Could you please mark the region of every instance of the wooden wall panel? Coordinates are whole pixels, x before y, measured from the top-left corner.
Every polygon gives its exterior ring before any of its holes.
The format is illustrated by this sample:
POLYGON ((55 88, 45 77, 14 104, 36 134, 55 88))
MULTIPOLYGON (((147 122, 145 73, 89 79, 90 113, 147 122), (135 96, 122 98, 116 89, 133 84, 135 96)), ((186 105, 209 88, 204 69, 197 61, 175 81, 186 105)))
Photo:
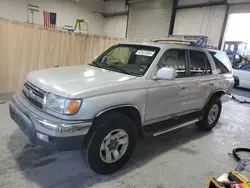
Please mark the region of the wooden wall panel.
POLYGON ((35 70, 53 67, 57 65, 60 66, 66 66, 83 64, 87 64, 93 61, 94 57, 100 55, 104 50, 117 43, 121 40, 123 41, 127 39, 123 39, 97 36, 95 35, 88 35, 59 31, 47 30, 39 26, 23 23, 8 20, 0 18, 0 93, 11 92, 15 91, 21 88, 26 77, 29 72, 35 70))

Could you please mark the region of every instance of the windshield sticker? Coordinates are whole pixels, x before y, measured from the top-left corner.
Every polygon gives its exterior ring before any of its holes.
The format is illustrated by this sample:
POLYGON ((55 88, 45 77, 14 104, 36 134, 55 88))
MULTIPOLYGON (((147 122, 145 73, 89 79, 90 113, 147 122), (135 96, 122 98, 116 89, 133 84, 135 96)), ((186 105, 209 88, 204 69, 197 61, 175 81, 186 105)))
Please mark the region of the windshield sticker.
POLYGON ((142 50, 138 50, 136 53, 136 55, 146 56, 151 57, 156 53, 152 51, 142 50))

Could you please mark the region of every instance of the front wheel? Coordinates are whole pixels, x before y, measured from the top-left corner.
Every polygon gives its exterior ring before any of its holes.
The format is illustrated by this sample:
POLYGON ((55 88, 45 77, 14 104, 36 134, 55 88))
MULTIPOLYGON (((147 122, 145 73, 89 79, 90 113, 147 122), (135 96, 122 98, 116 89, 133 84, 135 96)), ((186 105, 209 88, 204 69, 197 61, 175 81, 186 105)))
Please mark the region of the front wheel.
POLYGON ((219 98, 212 98, 207 105, 205 110, 205 114, 202 120, 197 123, 196 125, 202 130, 212 130, 214 128, 218 121, 221 113, 222 106, 221 99, 219 98))
POLYGON ((120 169, 131 157, 136 144, 136 134, 135 125, 131 119, 121 114, 115 112, 111 112, 113 113, 104 114, 94 122, 93 129, 88 136, 86 142, 85 140, 84 149, 85 159, 88 166, 95 172, 99 174, 108 174, 113 173, 120 169))

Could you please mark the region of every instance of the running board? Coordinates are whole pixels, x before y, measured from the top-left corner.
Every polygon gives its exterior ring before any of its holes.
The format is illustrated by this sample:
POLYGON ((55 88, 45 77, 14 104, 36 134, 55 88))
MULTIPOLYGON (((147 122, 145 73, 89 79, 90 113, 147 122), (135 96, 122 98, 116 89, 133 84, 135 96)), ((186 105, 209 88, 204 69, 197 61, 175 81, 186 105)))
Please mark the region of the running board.
POLYGON ((153 136, 157 136, 171 131, 184 127, 195 123, 199 121, 199 119, 194 119, 196 120, 189 121, 178 125, 173 127, 168 128, 164 130, 158 132, 154 134, 153 135, 153 136))

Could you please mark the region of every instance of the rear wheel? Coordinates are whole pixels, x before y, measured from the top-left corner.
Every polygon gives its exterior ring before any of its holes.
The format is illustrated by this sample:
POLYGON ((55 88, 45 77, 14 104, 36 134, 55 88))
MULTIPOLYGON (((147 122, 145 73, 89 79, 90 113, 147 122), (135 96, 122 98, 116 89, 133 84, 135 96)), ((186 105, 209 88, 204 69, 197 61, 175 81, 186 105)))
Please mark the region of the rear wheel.
POLYGON ((214 128, 218 121, 220 116, 222 107, 221 100, 222 99, 218 98, 214 97, 215 98, 212 98, 206 107, 205 111, 205 115, 201 121, 200 121, 196 124, 200 129, 205 130, 212 130, 214 128))
POLYGON ((135 125, 131 119, 121 114, 114 112, 103 115, 94 122, 93 129, 86 138, 84 146, 84 153, 86 162, 89 167, 95 172, 99 174, 109 174, 115 172, 121 168, 131 157, 135 147, 136 143, 136 134, 135 125))

